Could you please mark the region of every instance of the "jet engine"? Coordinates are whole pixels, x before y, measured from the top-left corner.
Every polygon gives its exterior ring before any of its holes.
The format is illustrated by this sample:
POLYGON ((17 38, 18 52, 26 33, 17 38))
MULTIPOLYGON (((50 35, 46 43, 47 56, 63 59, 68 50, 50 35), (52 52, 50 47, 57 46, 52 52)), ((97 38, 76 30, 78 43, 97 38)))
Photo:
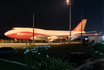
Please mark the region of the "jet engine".
MULTIPOLYGON (((66 40, 69 40, 70 38, 70 36, 68 36, 67 35, 66 40)), ((72 35, 71 38, 72 40, 72 35)))
MULTIPOLYGON (((71 40, 73 40, 77 38, 79 36, 74 36, 76 35, 72 36, 71 35, 71 40)), ((70 40, 70 36, 68 36, 67 35, 66 40, 70 40)))
POLYGON ((51 42, 55 40, 56 39, 58 39, 58 37, 54 36, 50 37, 48 37, 44 40, 47 42, 51 42))

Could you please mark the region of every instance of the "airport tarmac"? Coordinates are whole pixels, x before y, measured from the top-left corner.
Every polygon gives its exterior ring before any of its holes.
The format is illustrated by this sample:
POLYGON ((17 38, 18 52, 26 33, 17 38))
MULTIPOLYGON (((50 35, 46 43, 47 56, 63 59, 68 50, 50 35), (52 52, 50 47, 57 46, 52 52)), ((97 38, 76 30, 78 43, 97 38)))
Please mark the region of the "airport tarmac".
MULTIPOLYGON (((34 43, 34 45, 58 45, 65 44, 69 44, 69 42, 62 42, 60 43, 34 43)), ((33 45, 33 43, 26 43, 28 44, 24 43, 0 43, 0 46, 9 45, 33 45)), ((71 42, 71 44, 79 44, 81 42, 71 42)))

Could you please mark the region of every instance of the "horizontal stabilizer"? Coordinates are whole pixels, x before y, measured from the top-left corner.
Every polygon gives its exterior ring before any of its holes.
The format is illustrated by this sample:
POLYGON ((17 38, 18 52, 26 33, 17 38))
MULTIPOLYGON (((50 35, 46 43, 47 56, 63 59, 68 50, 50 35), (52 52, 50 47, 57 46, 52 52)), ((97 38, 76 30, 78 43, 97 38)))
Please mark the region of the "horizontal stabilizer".
POLYGON ((96 36, 101 34, 103 32, 101 31, 102 32, 91 34, 81 34, 84 36, 91 35, 95 35, 96 36))
POLYGON ((97 31, 90 31, 88 32, 84 32, 86 33, 90 33, 95 32, 97 31))
POLYGON ((99 33, 98 32, 99 36, 102 32, 102 31, 99 33))

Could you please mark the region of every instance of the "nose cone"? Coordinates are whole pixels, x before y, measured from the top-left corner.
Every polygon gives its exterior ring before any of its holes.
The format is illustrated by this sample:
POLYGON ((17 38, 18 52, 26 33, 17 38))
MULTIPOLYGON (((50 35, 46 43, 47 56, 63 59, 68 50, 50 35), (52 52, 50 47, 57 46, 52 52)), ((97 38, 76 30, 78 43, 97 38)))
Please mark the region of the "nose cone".
POLYGON ((6 36, 7 36, 13 33, 13 31, 11 30, 8 31, 3 34, 6 36))
POLYGON ((13 32, 12 31, 8 31, 3 34, 6 36, 12 38, 13 36, 13 32))
POLYGON ((4 35, 6 36, 10 34, 9 32, 5 32, 4 35))

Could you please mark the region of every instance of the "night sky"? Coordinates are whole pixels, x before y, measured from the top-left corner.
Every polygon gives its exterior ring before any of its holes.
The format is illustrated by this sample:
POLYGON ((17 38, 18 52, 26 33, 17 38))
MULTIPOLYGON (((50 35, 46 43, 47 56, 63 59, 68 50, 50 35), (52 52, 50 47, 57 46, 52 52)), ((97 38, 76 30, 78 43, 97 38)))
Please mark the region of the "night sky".
MULTIPOLYGON (((69 30, 69 7, 66 2, 66 0, 3 0, 1 1, 0 2, 0 35, 2 35, 7 31, 13 28, 14 27, 32 27, 33 23, 33 12, 35 15, 35 25, 34 27, 38 28, 55 30, 69 30)), ((88 20, 85 28, 85 31, 96 31, 98 32, 103 31, 103 4, 102 0, 74 0, 74 2, 72 6, 72 29, 74 29, 81 20, 82 11, 83 9, 83 18, 88 20)))

